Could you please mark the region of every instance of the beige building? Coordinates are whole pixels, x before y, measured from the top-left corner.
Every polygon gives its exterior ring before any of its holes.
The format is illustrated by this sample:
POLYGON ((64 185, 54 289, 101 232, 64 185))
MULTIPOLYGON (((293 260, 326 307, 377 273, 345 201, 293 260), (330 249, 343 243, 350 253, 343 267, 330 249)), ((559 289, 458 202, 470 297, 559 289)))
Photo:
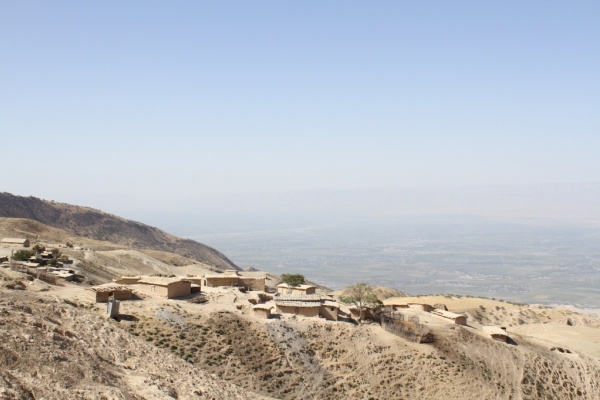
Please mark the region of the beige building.
POLYGON ((327 300, 322 302, 319 310, 320 316, 328 320, 338 321, 339 309, 340 307, 338 303, 333 301, 327 301, 327 300))
POLYGON ((30 242, 28 239, 24 238, 6 238, 2 239, 1 244, 6 245, 24 247, 28 247, 30 246, 30 242))
POLYGON ((267 319, 271 317, 271 315, 272 305, 260 304, 259 304, 252 307, 253 313, 256 317, 263 318, 267 319))
POLYGON ((467 325, 467 316, 460 314, 455 313, 448 311, 437 309, 433 309, 430 313, 441 317, 442 317, 446 319, 453 320, 455 324, 462 325, 467 325))
POLYGON ((430 304, 420 303, 408 303, 408 308, 413 309, 421 310, 426 312, 430 312, 434 309, 433 308, 430 304))
POLYGON ((174 298, 187 296, 191 294, 191 281, 178 278, 149 277, 139 279, 135 284, 135 288, 141 292, 159 297, 168 298, 174 298))
POLYGON ((338 320, 339 304, 332 301, 327 297, 311 294, 313 295, 279 295, 275 298, 276 312, 283 314, 292 314, 307 317, 322 317, 326 319, 336 321, 338 320))
POLYGON ((86 289, 96 293, 96 302, 107 302, 111 298, 118 300, 129 300, 133 297, 132 288, 127 286, 110 283, 106 283, 108 284, 99 285, 88 289, 86 289))
POLYGON ((310 285, 305 284, 297 286, 292 286, 286 283, 281 283, 277 285, 277 293, 281 294, 290 295, 308 295, 316 293, 316 286, 310 285))
POLYGON ((266 284, 266 275, 262 274, 254 274, 250 275, 247 273, 242 275, 236 270, 228 270, 220 274, 206 274, 204 277, 202 282, 205 287, 240 287, 255 291, 264 291, 266 284))

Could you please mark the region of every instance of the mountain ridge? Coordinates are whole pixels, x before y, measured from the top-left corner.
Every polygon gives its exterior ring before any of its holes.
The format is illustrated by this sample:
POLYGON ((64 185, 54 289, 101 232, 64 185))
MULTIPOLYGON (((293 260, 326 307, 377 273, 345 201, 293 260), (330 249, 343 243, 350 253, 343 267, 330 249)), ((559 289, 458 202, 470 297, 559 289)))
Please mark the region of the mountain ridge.
POLYGON ((148 249, 171 252, 222 269, 240 269, 222 253, 211 247, 190 239, 180 238, 157 228, 135 221, 130 220, 92 208, 45 200, 31 196, 25 197, 3 192, 0 196, 0 217, 30 219, 52 227, 70 232, 77 236, 114 243, 137 249, 148 249))

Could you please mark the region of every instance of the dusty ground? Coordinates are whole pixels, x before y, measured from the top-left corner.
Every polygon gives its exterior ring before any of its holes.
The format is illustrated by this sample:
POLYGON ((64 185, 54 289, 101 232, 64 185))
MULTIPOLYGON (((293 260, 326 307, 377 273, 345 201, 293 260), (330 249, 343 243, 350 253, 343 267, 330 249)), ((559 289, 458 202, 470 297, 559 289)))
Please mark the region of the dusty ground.
POLYGON ((4 288, 0 290, 0 398, 5 399, 151 399, 229 399, 261 398, 259 396, 225 382, 201 369, 194 367, 173 354, 128 333, 119 326, 119 322, 107 319, 94 306, 74 299, 64 299, 77 290, 71 289, 33 292, 29 290, 11 290, 4 288))
MULTIPOLYGON (((391 334, 370 323, 360 325, 284 315, 268 320, 253 317, 248 300, 254 293, 243 293, 234 288, 206 288, 207 303, 195 304, 184 299, 170 300, 146 296, 141 300, 121 302, 122 320, 108 324, 127 347, 143 343, 145 351, 151 349, 172 354, 167 360, 185 360, 183 369, 171 372, 167 379, 182 379, 180 371, 194 370, 203 374, 212 374, 248 391, 283 399, 471 399, 600 399, 600 359, 592 344, 598 341, 598 320, 566 311, 517 305, 486 299, 443 298, 449 310, 477 313, 484 324, 498 316, 515 317, 521 313, 522 322, 509 329, 514 345, 493 341, 481 332, 481 322, 473 320, 469 327, 459 327, 433 315, 414 313, 435 332, 436 340, 433 344, 416 344, 391 334), (576 324, 572 326, 566 324, 567 318, 576 324), (571 351, 561 353, 557 347, 571 351)), ((49 287, 37 283, 27 286, 27 291, 42 291, 34 296, 49 296, 58 304, 76 303, 91 320, 104 322, 105 305, 94 303, 93 293, 76 284, 69 284, 61 288, 49 287)), ((150 366, 136 367, 142 376, 154 376, 150 366)), ((442 298, 431 297, 425 300, 440 303, 442 298)), ((123 378, 127 385, 133 385, 131 378, 123 378)), ((141 355, 131 363, 143 363, 141 355)), ((69 325, 74 331, 82 326, 69 325)))

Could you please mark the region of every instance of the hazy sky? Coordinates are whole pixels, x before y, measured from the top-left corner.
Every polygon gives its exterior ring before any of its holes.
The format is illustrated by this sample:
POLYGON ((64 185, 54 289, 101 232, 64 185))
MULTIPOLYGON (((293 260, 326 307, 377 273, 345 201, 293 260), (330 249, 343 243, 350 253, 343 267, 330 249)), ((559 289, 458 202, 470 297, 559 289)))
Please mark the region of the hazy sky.
POLYGON ((0 190, 119 211, 119 204, 165 205, 177 198, 311 189, 410 188, 598 182, 600 170, 600 1, 295 1, 1 1, 0 6, 0 132, 4 173, 0 175, 0 190))

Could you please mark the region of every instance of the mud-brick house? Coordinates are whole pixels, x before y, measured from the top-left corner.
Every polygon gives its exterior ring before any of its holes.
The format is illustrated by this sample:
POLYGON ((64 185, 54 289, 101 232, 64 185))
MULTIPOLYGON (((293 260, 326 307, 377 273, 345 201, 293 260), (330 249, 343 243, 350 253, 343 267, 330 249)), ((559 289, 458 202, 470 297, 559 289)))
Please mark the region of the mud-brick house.
POLYGON ((505 328, 503 328, 496 326, 483 326, 482 328, 484 332, 488 334, 492 339, 506 343, 510 341, 510 338, 505 328))
POLYGON ((281 283, 277 285, 277 293, 287 295, 310 295, 316 293, 316 286, 312 285, 304 284, 296 286, 292 286, 286 283, 281 283))
POLYGON ((263 318, 267 319, 271 317, 271 315, 272 305, 262 304, 257 304, 252 307, 253 313, 256 317, 263 318))
POLYGON ((28 239, 24 238, 3 238, 1 242, 2 245, 16 246, 21 247, 28 247, 30 246, 30 242, 28 239))
POLYGON ((339 311, 340 305, 336 302, 327 300, 323 300, 321 304, 319 311, 320 316, 328 320, 338 321, 339 315, 339 311))
POLYGON ((411 309, 422 310, 420 311, 431 312, 434 308, 430 304, 420 303, 408 303, 408 308, 411 309))
POLYGON ((133 297, 132 288, 124 285, 120 285, 112 283, 108 283, 106 284, 100 285, 87 289, 95 293, 97 303, 103 302, 107 302, 111 298, 117 300, 129 300, 133 297))
POLYGON ((205 287, 239 287, 255 291, 264 291, 266 284, 266 275, 262 274, 246 273, 241 275, 239 271, 235 270, 228 270, 223 273, 207 274, 204 277, 202 282, 205 287))
POLYGON ((190 281, 185 279, 177 278, 153 277, 143 277, 135 283, 135 288, 141 292, 154 296, 161 297, 170 299, 187 296, 191 294, 191 289, 192 285, 190 281))
POLYGON ((454 321, 455 324, 462 325, 467 325, 467 316, 460 314, 455 313, 448 311, 437 309, 432 309, 431 314, 439 316, 446 319, 454 321))
POLYGON ((326 319, 336 321, 338 320, 339 304, 332 301, 327 297, 312 294, 314 295, 279 295, 275 297, 276 312, 283 314, 292 314, 307 317, 322 317, 326 319))

